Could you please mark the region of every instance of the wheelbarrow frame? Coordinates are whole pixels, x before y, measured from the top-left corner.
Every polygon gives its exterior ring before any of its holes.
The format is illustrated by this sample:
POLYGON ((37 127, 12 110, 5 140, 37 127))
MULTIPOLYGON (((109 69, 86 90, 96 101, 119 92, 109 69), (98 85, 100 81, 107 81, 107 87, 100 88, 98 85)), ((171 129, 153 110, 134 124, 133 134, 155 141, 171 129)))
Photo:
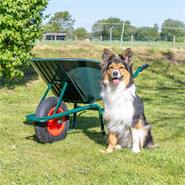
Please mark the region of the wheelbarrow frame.
POLYGON ((99 118, 101 125, 101 130, 104 135, 104 131, 103 114, 103 108, 99 105, 95 103, 89 104, 82 106, 78 106, 77 103, 74 103, 74 108, 70 110, 64 112, 58 113, 57 112, 58 109, 60 105, 63 100, 62 99, 64 94, 67 87, 67 82, 63 81, 61 82, 57 81, 53 81, 55 82, 48 84, 48 86, 42 98, 41 99, 39 104, 43 101, 44 101, 47 96, 49 92, 52 88, 52 86, 56 84, 63 87, 59 88, 61 89, 59 98, 56 106, 54 112, 54 114, 50 116, 42 117, 36 117, 35 114, 32 114, 26 115, 26 120, 30 122, 38 122, 43 123, 53 119, 55 119, 70 115, 70 114, 74 114, 72 128, 75 128, 76 124, 76 113, 87 110, 97 110, 99 114, 99 118))

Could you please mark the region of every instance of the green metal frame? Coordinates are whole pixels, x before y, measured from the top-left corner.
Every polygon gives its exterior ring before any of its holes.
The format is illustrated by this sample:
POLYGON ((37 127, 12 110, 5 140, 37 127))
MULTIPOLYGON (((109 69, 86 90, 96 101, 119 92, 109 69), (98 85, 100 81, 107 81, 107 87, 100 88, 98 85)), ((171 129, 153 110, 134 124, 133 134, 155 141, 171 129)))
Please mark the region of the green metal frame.
MULTIPOLYGON (((99 105, 95 103, 82 106, 79 106, 75 105, 74 109, 69 110, 64 112, 58 113, 57 112, 58 108, 59 108, 62 101, 63 96, 67 87, 67 82, 62 81, 62 82, 55 81, 52 83, 48 84, 48 86, 42 98, 41 97, 40 103, 45 100, 45 99, 49 92, 52 88, 53 85, 57 83, 58 85, 62 86, 60 92, 59 100, 58 101, 54 111, 54 114, 50 116, 42 117, 36 117, 35 114, 32 114, 26 115, 26 120, 30 122, 39 122, 43 123, 48 121, 52 119, 60 118, 72 114, 75 116, 76 116, 75 114, 82 111, 89 110, 97 110, 99 114, 99 117, 101 126, 101 130, 104 135, 105 133, 104 129, 103 116, 103 108, 99 105)), ((73 123, 73 127, 75 127, 75 123, 73 123)))
POLYGON ((134 78, 136 78, 139 74, 141 72, 145 69, 149 67, 149 65, 147 64, 143 64, 142 66, 138 67, 136 71, 134 72, 133 77, 134 78))

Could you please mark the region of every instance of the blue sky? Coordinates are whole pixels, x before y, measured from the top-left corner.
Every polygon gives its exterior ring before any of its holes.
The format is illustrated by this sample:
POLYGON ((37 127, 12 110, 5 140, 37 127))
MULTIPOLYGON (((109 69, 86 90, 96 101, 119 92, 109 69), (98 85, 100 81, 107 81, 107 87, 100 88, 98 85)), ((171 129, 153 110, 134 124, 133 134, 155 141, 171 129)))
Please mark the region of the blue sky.
POLYGON ((177 19, 185 22, 185 0, 49 0, 48 6, 44 14, 49 14, 53 15, 56 11, 63 11, 67 10, 72 16, 72 18, 76 20, 75 27, 85 27, 89 32, 91 29, 91 27, 97 20, 104 19, 111 17, 117 17, 123 20, 129 20, 133 25, 138 26, 153 26, 156 22, 160 27, 163 21, 163 20, 168 18, 177 19))

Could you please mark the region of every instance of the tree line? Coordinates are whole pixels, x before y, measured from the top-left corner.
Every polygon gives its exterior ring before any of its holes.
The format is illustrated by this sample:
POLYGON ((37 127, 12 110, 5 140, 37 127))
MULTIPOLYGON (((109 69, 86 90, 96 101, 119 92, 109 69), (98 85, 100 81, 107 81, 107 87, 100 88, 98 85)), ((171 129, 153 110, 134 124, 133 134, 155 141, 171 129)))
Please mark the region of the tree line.
POLYGON ((164 20, 161 26, 161 30, 160 31, 159 26, 156 22, 153 27, 137 27, 131 24, 129 20, 124 21, 119 18, 113 17, 108 18, 99 20, 92 25, 92 30, 89 34, 86 29, 82 27, 74 29, 75 20, 72 18, 71 14, 67 11, 62 11, 60 12, 56 12, 50 19, 43 27, 44 32, 63 32, 67 33, 68 37, 72 37, 76 36, 80 40, 87 38, 98 38, 102 40, 109 40, 110 34, 110 28, 112 31, 112 38, 115 40, 120 40, 121 35, 123 31, 123 40, 127 41, 133 38, 139 41, 160 41, 158 40, 172 41, 175 37, 177 42, 183 42, 185 39, 185 23, 181 21, 177 20, 169 19, 164 20))

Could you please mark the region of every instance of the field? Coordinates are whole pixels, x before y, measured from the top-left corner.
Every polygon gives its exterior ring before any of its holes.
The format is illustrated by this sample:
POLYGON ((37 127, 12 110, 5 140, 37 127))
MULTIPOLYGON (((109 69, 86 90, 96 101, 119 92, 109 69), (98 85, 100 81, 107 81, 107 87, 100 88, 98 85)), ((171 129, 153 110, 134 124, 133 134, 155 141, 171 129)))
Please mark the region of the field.
MULTIPOLYGON (((177 49, 150 47, 133 47, 134 55, 134 68, 144 63, 148 63, 150 67, 135 79, 138 95, 142 97, 145 105, 145 112, 147 118, 151 124, 155 142, 160 146, 152 150, 147 149, 138 154, 133 154, 129 149, 125 149, 106 155, 103 154, 99 151, 105 148, 105 138, 101 135, 98 117, 96 112, 90 111, 86 111, 80 114, 77 119, 78 120, 77 129, 69 133, 65 140, 51 144, 44 144, 38 143, 35 137, 33 127, 25 124, 25 115, 34 111, 46 86, 40 77, 36 77, 20 86, 18 85, 12 90, 5 87, 0 89, 0 139, 1 143, 0 148, 0 184, 5 185, 36 185, 58 185, 74 185, 117 185, 121 184, 126 185, 183 185, 185 184, 185 83, 185 48, 177 49)), ((84 42, 71 45, 61 45, 57 43, 51 47, 51 44, 38 44, 32 51, 36 57, 64 57, 91 58, 101 60, 101 54, 104 46, 84 42)), ((122 50, 118 47, 113 47, 113 50, 118 52, 122 50)))
MULTIPOLYGON (((168 49, 172 48, 185 49, 185 42, 178 42, 174 43, 169 41, 168 42, 160 41, 133 41, 135 42, 127 41, 123 41, 122 46, 123 47, 129 47, 134 48, 143 47, 147 48, 168 49)), ((36 43, 38 47, 39 46, 44 46, 42 45, 48 46, 53 48, 57 48, 63 46, 69 46, 69 45, 73 46, 79 43, 80 42, 76 42, 73 40, 68 40, 64 41, 39 41, 36 43)), ((94 40, 89 43, 92 43, 94 45, 102 46, 107 47, 120 47, 120 41, 118 40, 106 41, 94 40)), ((88 43, 87 41, 86 43, 88 43)))

